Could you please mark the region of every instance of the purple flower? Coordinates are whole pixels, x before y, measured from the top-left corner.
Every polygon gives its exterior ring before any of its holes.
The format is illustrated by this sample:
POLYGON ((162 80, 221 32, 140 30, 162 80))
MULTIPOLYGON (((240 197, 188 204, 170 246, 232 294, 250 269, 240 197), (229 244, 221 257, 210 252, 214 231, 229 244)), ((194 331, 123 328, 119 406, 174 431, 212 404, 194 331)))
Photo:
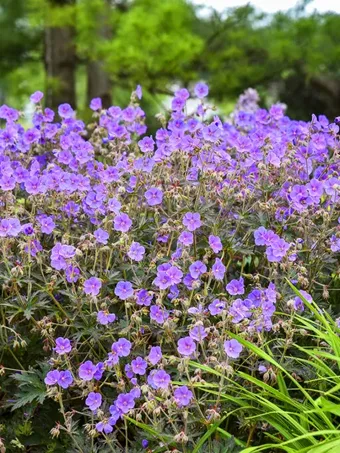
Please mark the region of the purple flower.
POLYGON ((111 425, 110 420, 103 420, 105 421, 98 422, 95 426, 97 431, 99 432, 103 432, 106 434, 108 434, 112 432, 113 430, 112 423, 111 425))
POLYGON ((226 287, 227 292, 231 295, 244 294, 245 291, 244 286, 244 280, 241 276, 239 280, 237 280, 235 279, 228 283, 226 287))
POLYGON ((242 351, 243 347, 237 340, 233 339, 229 340, 224 342, 224 348, 226 353, 228 357, 235 358, 235 359, 239 357, 239 356, 242 351))
POLYGON ((74 113, 74 112, 70 105, 66 103, 62 104, 58 107, 58 113, 60 117, 64 119, 71 118, 73 117, 74 113))
POLYGON ((120 338, 117 342, 112 344, 112 351, 116 352, 119 357, 125 357, 129 356, 131 349, 132 345, 130 341, 124 338, 120 338))
POLYGON ((169 239, 169 235, 164 235, 164 234, 162 235, 158 235, 157 237, 157 241, 163 243, 167 243, 169 239))
POLYGON ((215 253, 219 253, 223 248, 223 246, 219 237, 218 236, 210 235, 209 238, 209 244, 212 249, 214 252, 215 253))
POLYGON ((115 321, 116 319, 116 315, 114 314, 109 313, 109 311, 107 310, 102 310, 97 313, 97 322, 102 325, 106 325, 115 321))
POLYGON ((116 406, 116 402, 115 404, 110 406, 109 409, 111 416, 109 420, 109 422, 113 425, 115 425, 117 421, 121 418, 122 418, 122 411, 116 406))
POLYGON ((262 374, 267 372, 268 371, 267 367, 263 365, 259 365, 258 367, 258 371, 262 374))
POLYGON ((145 247, 144 247, 140 244, 137 242, 133 242, 130 247, 129 252, 128 250, 128 255, 131 259, 136 261, 138 262, 142 260, 143 260, 144 255, 145 251, 145 247))
POLYGON ((155 143, 152 137, 144 137, 143 139, 138 142, 140 149, 143 153, 153 152, 154 150, 154 145, 155 143))
POLYGON ((170 266, 170 268, 165 271, 167 276, 170 278, 171 285, 175 285, 180 283, 181 281, 183 276, 183 272, 176 266, 170 266))
POLYGON ((215 299, 208 307, 209 311, 213 316, 221 314, 222 312, 225 308, 225 302, 218 300, 220 299, 215 299))
MULTIPOLYGON (((141 394, 141 391, 139 387, 135 387, 130 390, 130 394, 136 399, 136 398, 140 398, 141 394)), ((134 385, 136 385, 135 383, 134 385)))
POLYGON ((205 264, 201 261, 196 261, 189 267, 189 271, 192 278, 196 279, 198 278, 207 271, 207 268, 205 264))
POLYGON ((157 346, 152 346, 154 347, 151 347, 148 357, 147 357, 150 362, 152 365, 156 365, 162 358, 162 356, 161 347, 157 346))
POLYGON ((180 407, 184 407, 189 405, 193 397, 193 393, 189 390, 187 386, 181 386, 183 387, 176 388, 174 392, 174 397, 176 404, 180 407))
POLYGON ((0 237, 4 237, 8 236, 15 237, 21 232, 21 225, 18 219, 14 218, 9 218, 7 219, 2 219, 0 223, 0 237))
POLYGON ((181 233, 178 239, 179 242, 186 246, 193 244, 194 240, 193 233, 192 233, 188 231, 185 231, 181 233))
MULTIPOLYGON (((304 311, 304 304, 303 300, 299 297, 295 297, 293 306, 295 310, 304 311)), ((312 296, 305 291, 304 290, 300 290, 301 295, 309 302, 313 302, 312 296)))
POLYGON ((58 337, 56 340, 56 346, 54 349, 57 353, 58 354, 62 355, 63 354, 69 353, 71 350, 72 349, 70 340, 66 338, 58 337))
POLYGON ((134 378, 134 372, 133 374, 132 368, 130 364, 126 364, 124 369, 125 371, 126 376, 130 379, 134 378))
POLYGON ((172 285, 168 294, 168 298, 171 300, 176 299, 179 295, 180 292, 177 286, 178 285, 172 285))
POLYGON ((330 241, 330 247, 333 252, 337 252, 340 251, 340 238, 338 238, 334 235, 332 235, 330 241))
POLYGON ((189 212, 184 216, 183 221, 183 225, 190 231, 194 231, 199 228, 202 224, 200 218, 200 214, 198 213, 193 213, 189 212))
POLYGON ((150 309, 150 318, 155 321, 159 324, 163 324, 165 321, 169 316, 169 314, 167 310, 158 306, 159 305, 152 305, 150 309))
POLYGON ((33 102, 35 104, 39 103, 43 97, 44 95, 41 91, 37 91, 31 95, 30 98, 31 102, 33 102))
POLYGON ((67 389, 73 382, 73 377, 70 371, 68 370, 64 371, 61 371, 59 376, 58 383, 62 388, 67 389))
POLYGON ((159 289, 163 290, 168 288, 173 284, 170 277, 167 273, 166 271, 159 271, 156 278, 153 282, 159 289))
POLYGON ((282 259, 286 254, 290 247, 290 244, 285 241, 282 239, 278 238, 275 242, 272 243, 271 247, 267 247, 266 254, 269 262, 280 262, 282 259))
POLYGON ((143 439, 141 443, 142 444, 142 448, 144 449, 148 448, 149 443, 147 439, 143 439))
POLYGON ((250 318, 251 314, 249 310, 250 304, 252 304, 252 300, 249 304, 241 299, 236 299, 233 303, 229 310, 229 314, 232 318, 232 322, 236 324, 237 323, 241 321, 245 318, 250 318))
POLYGON ((55 385, 57 384, 60 377, 60 372, 57 370, 53 370, 48 372, 44 380, 45 384, 50 385, 55 385))
POLYGON ((83 380, 88 381, 92 380, 96 371, 96 366, 92 363, 93 362, 89 360, 87 361, 81 365, 80 365, 78 373, 80 378, 83 380))
POLYGON ((114 230, 126 233, 125 232, 129 231, 132 225, 132 222, 128 215, 124 213, 120 213, 122 214, 117 215, 114 220, 114 230))
POLYGON ((115 198, 110 198, 108 201, 108 207, 109 211, 113 212, 118 215, 120 211, 121 207, 121 203, 115 198))
POLYGON ((119 395, 115 402, 116 407, 124 414, 128 413, 130 410, 134 408, 135 404, 134 397, 129 393, 124 394, 124 393, 119 395))
POLYGON ((163 389, 167 389, 170 383, 171 379, 170 375, 163 370, 157 370, 152 376, 152 381, 155 388, 158 389, 162 388, 163 389))
POLYGON ((99 380, 101 379, 104 372, 105 367, 103 362, 98 362, 96 366, 96 370, 93 377, 94 377, 95 380, 99 380))
POLYGON ((132 371, 136 374, 140 375, 144 375, 146 372, 147 366, 147 362, 140 357, 135 358, 137 359, 132 360, 131 365, 132 371))
POLYGON ((221 260, 218 257, 215 261, 215 262, 212 267, 212 271, 214 276, 216 280, 220 281, 223 280, 225 273, 226 268, 225 267, 221 260))
POLYGON ((125 300, 133 296, 133 288, 131 283, 127 281, 121 281, 119 282, 118 282, 115 288, 114 292, 117 297, 122 300, 125 300))
POLYGON ((196 345, 192 338, 188 336, 178 340, 177 345, 177 349, 180 354, 186 356, 191 356, 196 350, 196 345))
POLYGON ((70 283, 76 282, 79 278, 80 272, 79 268, 69 265, 65 270, 66 280, 70 283))
POLYGON ((178 89, 175 93, 176 98, 179 98, 185 101, 190 97, 190 94, 188 90, 184 88, 178 89))
POLYGON ((137 85, 136 90, 135 88, 135 93, 138 99, 140 100, 142 97, 142 89, 141 85, 137 85))
POLYGON ((98 98, 93 98, 90 103, 90 109, 94 111, 103 109, 102 108, 102 102, 101 98, 97 97, 98 98))
POLYGON ((104 229, 100 228, 94 231, 94 235, 95 237, 97 242, 106 245, 108 241, 109 235, 104 229))
POLYGON ((268 245, 267 242, 266 236, 267 230, 262 226, 255 230, 254 232, 255 244, 260 246, 263 245, 268 245))
POLYGON ((90 278, 84 282, 84 290, 85 294, 91 295, 93 296, 97 296, 99 293, 102 285, 101 280, 95 277, 92 277, 90 278))
POLYGON ((94 411, 100 407, 102 403, 102 397, 100 393, 94 392, 90 392, 87 397, 85 401, 86 405, 90 408, 91 411, 94 411))
POLYGON ((136 295, 136 303, 139 305, 150 306, 153 298, 153 295, 148 292, 147 290, 143 289, 139 291, 138 291, 136 295))
POLYGON ((38 219, 39 224, 40 222, 41 231, 46 234, 48 234, 52 233, 55 227, 55 224, 52 218, 53 217, 45 216, 40 216, 38 219))
POLYGON ((205 83, 200 82, 196 84, 194 89, 195 95, 199 98, 203 98, 207 96, 209 92, 209 88, 208 87, 205 83))
POLYGON ((207 334, 203 326, 196 326, 190 330, 189 334, 192 339, 198 342, 201 342, 203 339, 207 337, 207 334))
POLYGON ((158 205, 162 203, 163 196, 163 192, 159 189, 155 187, 152 187, 146 191, 144 195, 147 202, 149 206, 153 206, 158 205))

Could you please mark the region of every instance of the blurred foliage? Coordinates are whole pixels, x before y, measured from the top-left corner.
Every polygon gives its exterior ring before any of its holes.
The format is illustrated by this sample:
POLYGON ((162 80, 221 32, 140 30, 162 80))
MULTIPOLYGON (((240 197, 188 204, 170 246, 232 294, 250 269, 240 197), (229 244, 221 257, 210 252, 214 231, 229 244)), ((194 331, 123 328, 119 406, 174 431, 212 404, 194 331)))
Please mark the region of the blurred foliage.
POLYGON ((82 0, 0 0, 0 25, 2 31, 0 69, 0 100, 22 105, 22 96, 42 87, 44 76, 44 28, 50 27, 74 26, 74 39, 77 51, 77 75, 81 74, 77 84, 77 97, 81 100, 79 107, 84 109, 86 102, 86 79, 83 69, 89 61, 100 61, 112 81, 113 103, 127 95, 139 82, 146 92, 158 99, 146 103, 154 106, 171 90, 174 84, 188 86, 190 82, 202 79, 209 83, 212 97, 222 105, 228 105, 246 88, 251 86, 259 90, 266 102, 279 100, 288 104, 288 113, 293 117, 308 119, 312 112, 333 117, 340 113, 340 16, 332 13, 306 15, 303 3, 286 14, 264 15, 249 5, 226 10, 223 14, 213 11, 209 14, 203 14, 198 7, 184 0, 82 0), (110 31, 107 35, 100 33, 97 17, 101 18, 101 25, 110 31))

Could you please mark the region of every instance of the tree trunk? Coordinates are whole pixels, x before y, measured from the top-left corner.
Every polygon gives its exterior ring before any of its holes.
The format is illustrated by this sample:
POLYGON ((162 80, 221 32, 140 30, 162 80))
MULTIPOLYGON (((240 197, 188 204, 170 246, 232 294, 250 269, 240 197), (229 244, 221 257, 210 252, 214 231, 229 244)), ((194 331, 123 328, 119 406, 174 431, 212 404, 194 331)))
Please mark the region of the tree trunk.
MULTIPOLYGON (((112 104, 112 84, 109 75, 105 70, 104 63, 96 59, 88 61, 87 68, 87 99, 88 105, 93 98, 100 97, 104 108, 109 108, 112 104)), ((104 0, 103 11, 98 15, 97 22, 98 26, 97 31, 97 39, 107 40, 112 37, 112 31, 107 21, 110 13, 110 0, 104 0)))
POLYGON ((110 79, 108 75, 103 68, 103 63, 98 61, 90 61, 87 65, 87 95, 88 105, 93 98, 100 97, 102 101, 103 108, 107 108, 111 106, 112 97, 111 90, 112 92, 112 87, 110 79))
MULTIPOLYGON (((46 105, 54 110, 62 103, 69 103, 74 108, 76 108, 75 74, 76 70, 76 52, 74 42, 74 31, 73 27, 67 26, 51 26, 47 25, 45 28, 45 67, 47 80, 46 99, 46 105)), ((68 0, 53 0, 53 5, 62 7, 67 4, 72 3, 68 0)))

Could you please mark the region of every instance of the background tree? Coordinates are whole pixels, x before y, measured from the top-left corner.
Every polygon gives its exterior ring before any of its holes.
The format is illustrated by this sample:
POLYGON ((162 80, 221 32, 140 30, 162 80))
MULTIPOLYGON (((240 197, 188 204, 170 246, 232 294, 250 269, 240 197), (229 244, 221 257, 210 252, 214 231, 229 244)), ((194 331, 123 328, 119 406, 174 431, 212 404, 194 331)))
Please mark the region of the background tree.
POLYGON ((66 101, 76 108, 76 93, 75 86, 76 60, 74 18, 75 13, 74 4, 74 0, 52 0, 43 3, 45 17, 44 30, 44 59, 47 83, 46 88, 46 103, 50 108, 57 109, 58 105, 66 101))
POLYGON ((128 102, 130 93, 138 83, 144 87, 144 106, 149 114, 160 109, 165 96, 177 85, 189 86, 191 82, 202 79, 209 83, 211 94, 222 110, 227 111, 240 93, 249 86, 256 88, 261 94, 264 104, 278 100, 285 102, 292 117, 309 118, 312 112, 335 116, 340 113, 340 16, 332 13, 305 15, 306 1, 286 14, 267 15, 260 13, 251 6, 229 9, 224 13, 200 14, 199 8, 184 0, 59 0, 0 0, 0 24, 2 28, 0 72, 0 97, 14 105, 22 105, 22 97, 43 86, 42 79, 46 80, 46 103, 54 108, 61 102, 69 102, 84 113, 92 97, 102 97, 104 105, 128 102))

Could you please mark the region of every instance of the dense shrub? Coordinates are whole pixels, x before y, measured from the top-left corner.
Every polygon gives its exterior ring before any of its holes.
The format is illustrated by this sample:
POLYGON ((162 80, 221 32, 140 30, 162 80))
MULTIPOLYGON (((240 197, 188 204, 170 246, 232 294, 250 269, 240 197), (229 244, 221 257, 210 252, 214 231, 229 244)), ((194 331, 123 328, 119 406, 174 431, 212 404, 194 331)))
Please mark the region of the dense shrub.
MULTIPOLYGON (((102 109, 100 99, 92 100, 93 122, 86 126, 67 103, 58 108, 59 122, 51 110, 42 108, 40 91, 31 96, 35 109, 32 127, 25 129, 20 123, 21 113, 5 105, 0 108, 4 128, 0 131, 1 249, 0 279, 2 286, 1 306, 2 420, 7 420, 0 433, 7 451, 55 452, 164 451, 241 451, 244 447, 304 437, 288 445, 294 452, 334 438, 337 426, 336 411, 325 417, 314 409, 327 403, 316 398, 336 384, 340 353, 332 309, 336 310, 340 247, 339 204, 339 127, 322 116, 308 123, 289 120, 282 105, 274 105, 267 111, 258 107, 257 93, 250 89, 241 97, 233 115, 223 122, 205 100, 209 88, 201 82, 194 87, 197 109, 187 114, 188 90, 176 91, 168 117, 160 114, 161 127, 154 137, 147 136, 144 114, 138 103, 142 95, 140 87, 133 93, 129 107, 102 109)), ((330 392, 337 399, 337 389, 330 392)))

